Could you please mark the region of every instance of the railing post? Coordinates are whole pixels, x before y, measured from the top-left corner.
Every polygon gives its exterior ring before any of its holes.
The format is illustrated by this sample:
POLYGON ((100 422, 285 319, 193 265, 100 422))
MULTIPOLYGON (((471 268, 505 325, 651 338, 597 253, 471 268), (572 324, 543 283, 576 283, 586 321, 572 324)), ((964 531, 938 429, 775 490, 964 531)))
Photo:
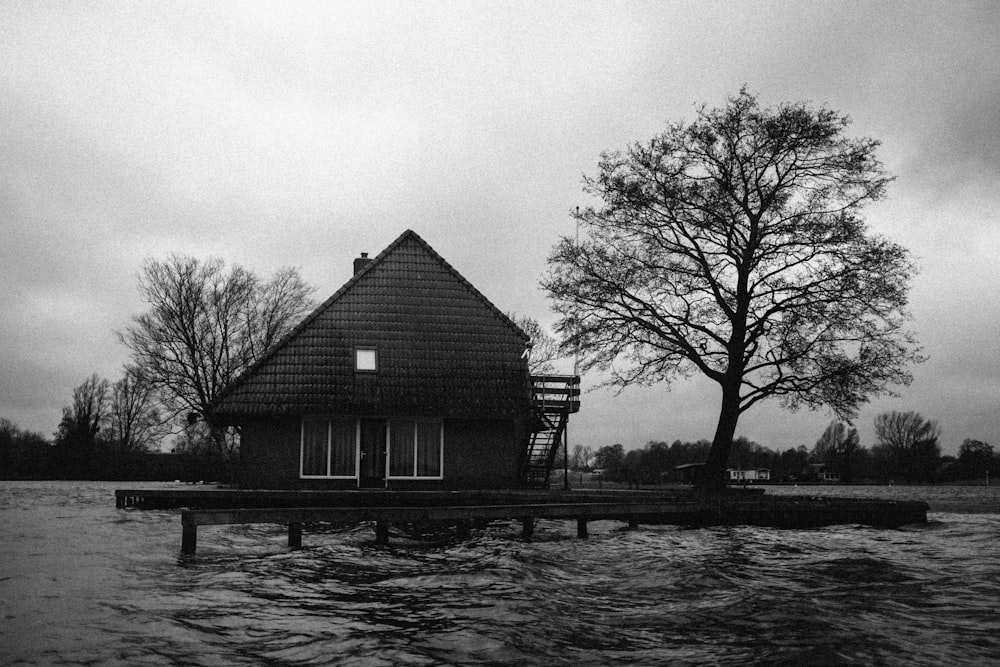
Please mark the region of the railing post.
POLYGON ((566 412, 562 417, 563 421, 563 438, 562 436, 563 443, 564 471, 564 490, 569 490, 568 463, 568 406, 566 412))

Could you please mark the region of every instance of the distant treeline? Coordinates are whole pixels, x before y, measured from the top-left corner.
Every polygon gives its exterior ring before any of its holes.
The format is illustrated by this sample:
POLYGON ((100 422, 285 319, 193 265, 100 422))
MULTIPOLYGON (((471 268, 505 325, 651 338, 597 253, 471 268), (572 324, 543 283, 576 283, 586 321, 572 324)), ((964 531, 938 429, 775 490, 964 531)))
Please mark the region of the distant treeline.
MULTIPOLYGON (((901 452, 882 443, 869 448, 856 444, 849 447, 832 447, 822 439, 811 449, 803 446, 778 452, 743 437, 735 439, 728 466, 735 469, 768 469, 772 483, 810 483, 832 478, 841 483, 939 483, 981 480, 988 474, 1000 483, 1000 456, 994 454, 992 446, 972 439, 963 442, 958 456, 942 456, 935 447, 925 447, 909 452, 901 452)), ((703 463, 711 446, 710 441, 676 442, 650 441, 643 448, 628 451, 620 444, 605 446, 594 451, 577 445, 570 454, 570 468, 580 471, 600 470, 604 479, 617 482, 646 485, 683 480, 679 465, 703 463)))
POLYGON ((120 442, 97 437, 90 441, 69 437, 57 437, 52 442, 40 434, 20 429, 7 419, 0 419, 0 479, 17 480, 84 479, 88 480, 185 481, 212 481, 224 479, 227 467, 209 447, 180 446, 172 454, 122 447, 120 442))
MULTIPOLYGON (((988 474, 1000 483, 1000 455, 994 454, 992 445, 968 438, 961 445, 958 456, 941 456, 935 423, 921 420, 915 413, 887 413, 878 425, 881 440, 870 448, 859 445, 856 431, 836 422, 830 424, 812 448, 803 446, 778 452, 741 436, 734 441, 728 465, 733 469, 769 469, 772 483, 804 483, 834 479, 842 483, 940 483, 981 480, 988 474), (904 430, 911 434, 906 437, 894 437, 904 430)), ((165 454, 139 447, 113 435, 111 430, 87 429, 84 422, 64 420, 53 441, 38 433, 22 430, 7 419, 0 419, 0 479, 54 479, 226 481, 235 461, 223 459, 206 434, 193 425, 174 441, 173 453, 165 454)), ((682 480, 677 465, 704 463, 711 445, 709 441, 684 442, 677 440, 672 443, 651 440, 643 448, 627 451, 620 443, 595 450, 578 444, 570 454, 569 467, 578 471, 601 470, 604 480, 646 485, 682 480)), ((557 470, 565 465, 559 458, 557 470)))

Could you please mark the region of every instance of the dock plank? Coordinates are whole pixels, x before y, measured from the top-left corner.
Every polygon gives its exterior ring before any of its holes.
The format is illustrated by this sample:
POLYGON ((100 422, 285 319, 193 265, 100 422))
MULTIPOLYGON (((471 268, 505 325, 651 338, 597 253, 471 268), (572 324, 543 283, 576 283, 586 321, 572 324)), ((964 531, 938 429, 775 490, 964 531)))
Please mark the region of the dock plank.
POLYGON ((386 507, 280 508, 259 508, 200 510, 186 510, 182 512, 183 521, 199 525, 245 524, 250 523, 335 522, 353 523, 367 521, 386 520, 396 522, 451 521, 482 519, 488 520, 532 516, 538 518, 586 518, 591 520, 626 517, 633 515, 671 515, 700 509, 701 504, 696 502, 607 503, 548 503, 423 507, 401 506, 386 507))

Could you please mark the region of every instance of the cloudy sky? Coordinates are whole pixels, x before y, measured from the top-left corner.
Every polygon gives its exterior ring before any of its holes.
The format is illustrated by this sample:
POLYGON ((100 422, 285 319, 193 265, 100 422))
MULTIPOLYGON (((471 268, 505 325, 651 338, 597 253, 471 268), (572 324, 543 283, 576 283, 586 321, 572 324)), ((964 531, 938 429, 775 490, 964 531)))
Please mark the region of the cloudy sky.
MULTIPOLYGON (((881 159, 896 177, 887 200, 868 210, 870 226, 910 248, 922 268, 911 293, 915 328, 929 358, 898 398, 875 399, 857 419, 864 445, 872 445, 871 419, 884 409, 915 410, 941 423, 945 451, 954 453, 965 437, 1000 445, 1000 178, 1000 8, 994 2, 715 2, 124 3, 4 2, 0 24, 0 414, 23 428, 52 434, 75 387, 94 372, 115 381, 127 356, 113 333, 144 309, 135 282, 142 260, 181 253, 234 261, 265 275, 282 266, 297 266, 322 300, 349 278, 351 259, 361 252, 377 253, 408 227, 419 233, 500 308, 555 322, 539 283, 552 245, 575 228, 568 212, 588 201, 581 191, 582 174, 594 174, 600 152, 650 138, 671 121, 691 118, 698 104, 720 105, 744 84, 766 104, 803 100, 837 109, 853 118, 851 134, 881 139, 881 159)), ((711 438, 719 399, 712 385, 694 380, 663 388, 587 392, 570 440, 595 447, 620 442, 630 449, 657 440, 711 438)), ((766 404, 745 415, 738 432, 776 449, 814 443, 831 416, 824 413, 787 413, 766 404)))

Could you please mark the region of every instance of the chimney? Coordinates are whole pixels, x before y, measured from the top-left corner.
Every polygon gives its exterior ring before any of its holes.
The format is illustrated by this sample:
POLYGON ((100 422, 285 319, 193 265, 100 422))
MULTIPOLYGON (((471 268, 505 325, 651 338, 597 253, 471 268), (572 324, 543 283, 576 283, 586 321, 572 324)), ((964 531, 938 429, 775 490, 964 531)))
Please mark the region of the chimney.
POLYGON ((360 257, 355 259, 353 264, 354 274, 358 273, 367 267, 373 260, 368 257, 368 253, 361 253, 360 257))

